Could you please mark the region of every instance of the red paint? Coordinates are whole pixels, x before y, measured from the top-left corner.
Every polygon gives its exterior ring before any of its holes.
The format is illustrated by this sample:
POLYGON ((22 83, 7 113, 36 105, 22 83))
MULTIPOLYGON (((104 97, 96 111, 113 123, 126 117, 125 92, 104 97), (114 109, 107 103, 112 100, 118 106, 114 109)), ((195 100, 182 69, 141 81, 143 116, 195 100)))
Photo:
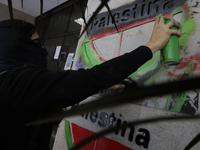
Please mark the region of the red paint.
POLYGON ((199 43, 199 49, 200 47, 200 42, 197 42, 198 45, 199 43))
POLYGON ((188 75, 188 74, 184 74, 180 75, 181 77, 179 78, 184 79, 189 76, 188 75))
POLYGON ((118 52, 118 57, 120 55, 120 51, 121 47, 122 39, 123 32, 121 32, 120 39, 118 52))
POLYGON ((95 150, 134 150, 132 149, 127 147, 117 142, 104 137, 100 137, 102 138, 98 139, 96 145, 95 150))
POLYGON ((102 62, 103 62, 107 61, 99 55, 96 49, 92 40, 90 38, 90 44, 95 51, 97 55, 97 57, 99 57, 102 62))
POLYGON ((184 9, 185 15, 185 21, 187 21, 190 17, 188 13, 189 9, 188 5, 183 5, 182 8, 184 9))
POLYGON ((180 45, 179 44, 179 48, 182 49, 184 48, 184 46, 180 45))
MULTIPOLYGON (((72 124, 72 131, 74 142, 73 144, 75 145, 84 139, 88 137, 93 135, 95 133, 93 132, 80 127, 75 124, 72 123, 71 126, 72 124)), ((95 141, 93 141, 91 142, 79 149, 80 150, 93 150, 95 145, 95 141)))
POLYGON ((188 57, 189 58, 185 58, 186 60, 190 59, 188 60, 196 60, 199 64, 200 62, 200 53, 197 53, 193 55, 188 57))
POLYGON ((142 75, 138 73, 136 75, 137 77, 141 77, 142 75))
POLYGON ((197 53, 193 55, 185 58, 181 61, 179 65, 176 66, 177 69, 183 69, 183 68, 188 66, 188 67, 192 68, 191 69, 190 71, 194 71, 199 70, 200 58, 200 53, 197 53), (191 66, 189 66, 190 64, 190 62, 192 66, 193 64, 193 69, 191 66))
POLYGON ((181 34, 181 36, 187 33, 185 32, 181 34))
POLYGON ((167 75, 173 77, 180 78, 180 75, 179 74, 175 74, 170 72, 167 72, 167 75))
POLYGON ((189 76, 187 75, 189 74, 185 74, 179 75, 181 74, 176 74, 169 72, 166 73, 166 74, 171 77, 176 77, 178 79, 184 79, 189 76))
MULTIPOLYGON (((178 70, 188 67, 186 68, 191 69, 188 71, 192 72, 199 71, 200 67, 200 53, 197 53, 193 55, 188 57, 184 58, 183 59, 180 63, 180 64, 176 66, 176 70, 177 68, 178 70)), ((183 74, 183 75, 171 73, 172 72, 166 72, 166 74, 172 77, 175 77, 179 79, 181 78, 182 79, 186 78, 188 75, 189 74, 183 74)))
MULTIPOLYGON (((96 140, 91 142, 79 149, 80 150, 134 150, 132 149, 127 147, 117 142, 112 140, 105 137, 100 137, 100 138, 96 140)), ((95 133, 91 131, 81 127, 73 123, 71 124, 72 126, 72 130, 73 128, 72 132, 74 140, 74 143, 75 145, 84 139, 90 136, 95 134, 95 133)))

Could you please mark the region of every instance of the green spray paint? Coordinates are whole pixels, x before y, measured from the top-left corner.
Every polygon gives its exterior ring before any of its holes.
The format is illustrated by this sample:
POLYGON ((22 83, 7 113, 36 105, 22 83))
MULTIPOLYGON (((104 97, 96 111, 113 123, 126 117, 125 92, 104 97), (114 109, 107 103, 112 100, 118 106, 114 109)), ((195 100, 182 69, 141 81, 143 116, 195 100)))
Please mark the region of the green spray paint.
MULTIPOLYGON (((186 94, 185 92, 182 92, 180 97, 179 97, 175 103, 173 100, 171 95, 170 99, 168 96, 167 101, 165 107, 162 109, 167 110, 169 110, 168 107, 171 102, 172 102, 173 107, 174 108, 170 110, 172 111, 179 112, 181 112, 181 109, 185 101, 189 100, 188 99, 186 96, 185 98, 186 94)), ((194 72, 190 70, 192 70, 194 66, 193 60, 189 61, 191 62, 186 66, 186 71, 188 74, 187 78, 193 77, 194 72)), ((180 73, 180 78, 181 80, 181 76, 184 74, 180 73)), ((174 81, 176 81, 175 79, 174 81)))
POLYGON ((188 74, 188 78, 193 76, 193 71, 192 74, 191 73, 192 68, 193 70, 194 64, 193 62, 192 64, 193 60, 191 60, 189 65, 187 65, 186 70, 188 74))
MULTIPOLYGON (((188 75, 187 78, 193 77, 194 75, 194 71, 192 71, 194 67, 194 63, 192 59, 188 65, 187 65, 185 69, 186 69, 187 75, 188 75)), ((183 73, 180 73, 180 79, 182 79, 182 77, 183 73)), ((185 67, 185 66, 184 65, 184 67, 185 67)))
POLYGON ((88 38, 87 36, 84 40, 83 45, 82 45, 80 50, 78 51, 80 51, 79 56, 81 56, 85 64, 86 68, 91 68, 102 63, 97 55, 95 51, 90 44, 89 36, 88 38))
POLYGON ((169 110, 168 105, 169 107, 170 103, 172 103, 173 109, 171 109, 171 111, 180 112, 181 112, 182 104, 183 106, 184 101, 188 100, 188 98, 184 96, 187 94, 184 92, 182 92, 180 96, 177 98, 176 103, 173 99, 172 96, 167 98, 167 101, 164 108, 162 109, 167 110, 169 110))
POLYGON ((73 143, 71 132, 70 128, 69 127, 70 124, 69 121, 65 120, 65 135, 68 148, 70 149, 74 146, 73 143))
MULTIPOLYGON (((168 103, 169 99, 168 97, 167 100, 165 107, 162 109, 167 110, 168 110, 168 106, 170 103, 169 101, 168 103)), ((170 100, 171 102, 171 99, 170 100)))
POLYGON ((185 100, 185 96, 187 94, 184 92, 182 92, 181 95, 176 102, 175 101, 174 107, 172 111, 181 112, 181 109, 183 104, 185 100), (179 107, 178 108, 178 106, 179 106, 179 107))

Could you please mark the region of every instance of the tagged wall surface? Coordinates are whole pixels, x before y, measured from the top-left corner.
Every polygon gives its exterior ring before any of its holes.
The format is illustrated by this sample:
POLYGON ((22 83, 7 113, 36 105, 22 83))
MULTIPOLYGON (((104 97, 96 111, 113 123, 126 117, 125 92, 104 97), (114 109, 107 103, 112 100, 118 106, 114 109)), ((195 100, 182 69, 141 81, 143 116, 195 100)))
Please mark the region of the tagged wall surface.
MULTIPOLYGON (((166 66, 161 64, 162 54, 162 50, 155 53, 152 59, 139 68, 138 70, 129 76, 130 80, 136 82, 138 86, 147 86, 167 82, 172 82, 189 78, 199 77, 200 73, 200 1, 184 0, 147 0, 143 1, 139 0, 127 0, 115 1, 111 0, 108 4, 111 8, 118 30, 116 28, 106 8, 103 8, 99 14, 97 15, 85 34, 79 41, 72 69, 76 70, 83 68, 87 69, 111 59, 132 51, 141 45, 145 45, 149 41, 154 25, 156 15, 161 13, 180 22, 182 27, 180 31, 182 35, 179 39, 178 46, 179 64, 175 66, 166 66)), ((69 130, 72 136, 66 134, 67 141, 71 141, 71 145, 78 143, 81 140, 95 133, 107 128, 117 125, 124 124, 131 121, 159 116, 167 117, 168 116, 181 116, 185 114, 194 115, 199 114, 199 89, 194 89, 190 91, 144 99, 136 103, 125 104, 123 106, 100 110, 79 116, 65 119, 65 130, 69 130)), ((180 149, 184 149, 187 145, 200 131, 199 120, 167 121, 162 121, 154 123, 144 124, 139 125, 119 131, 101 138, 94 141, 81 149, 128 149, 135 150, 140 149, 159 150, 161 149, 165 150, 170 149, 175 150, 180 149)), ((100 3, 98 0, 88 0, 88 8, 85 14, 88 19, 100 3)), ((85 103, 99 98, 104 95, 120 91, 106 89, 98 94, 90 97, 80 104, 85 103)), ((199 143, 192 150, 198 150, 199 143)), ((59 141, 59 136, 55 139, 59 141)), ((57 147, 55 142, 54 149, 57 147)), ((58 132, 62 132, 61 128, 58 132)), ((62 145, 67 145, 66 143, 62 145)))

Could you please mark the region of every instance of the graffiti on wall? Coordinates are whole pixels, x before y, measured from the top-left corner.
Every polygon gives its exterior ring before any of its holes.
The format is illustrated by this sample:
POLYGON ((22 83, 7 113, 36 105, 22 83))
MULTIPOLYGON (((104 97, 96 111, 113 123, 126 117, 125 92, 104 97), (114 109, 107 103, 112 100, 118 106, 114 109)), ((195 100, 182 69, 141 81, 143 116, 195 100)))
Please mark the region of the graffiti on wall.
MULTIPOLYGON (((117 142, 105 137, 102 137, 92 142, 81 148, 82 150, 93 149, 106 149, 111 149, 120 150, 120 149, 133 150, 133 149, 128 147, 134 147, 134 145, 136 145, 145 149, 148 149, 148 147, 150 140, 150 133, 148 129, 131 126, 133 127, 123 129, 121 130, 117 130, 114 132, 115 136, 119 136, 123 138, 124 138, 125 141, 130 142, 132 146, 127 147, 117 142), (95 145, 96 141, 98 143, 100 143, 95 145)), ((109 114, 106 112, 101 112, 95 111, 97 112, 92 112, 84 114, 81 115, 81 119, 80 117, 79 120, 84 119, 88 121, 88 123, 92 123, 93 126, 98 126, 103 129, 110 128, 115 126, 119 126, 123 124, 127 124, 129 122, 123 120, 123 115, 121 114, 117 115, 114 113, 109 114)), ((82 140, 96 133, 92 131, 81 127, 76 124, 70 122, 66 120, 65 130, 69 130, 71 132, 67 132, 66 137, 67 141, 73 141, 72 145, 75 145, 82 140), (82 132, 82 136, 78 135, 82 132)), ((69 142, 68 145, 70 145, 69 142)))
MULTIPOLYGON (((134 73, 128 77, 139 85, 137 86, 142 86, 156 84, 164 82, 170 82, 199 76, 200 72, 200 41, 198 41, 199 32, 197 29, 197 25, 196 21, 199 19, 200 13, 197 8, 199 4, 193 1, 179 0, 148 0, 144 1, 136 0, 134 2, 112 10, 115 20, 119 30, 118 34, 108 12, 98 14, 88 30, 88 33, 78 48, 72 69, 78 70, 80 68, 91 68, 96 65, 100 64, 112 58, 123 54, 122 51, 122 42, 126 39, 124 32, 129 31, 131 32, 139 27, 148 23, 153 23, 157 14, 162 13, 171 18, 172 18, 177 14, 181 13, 180 19, 180 23, 182 27, 180 31, 182 35, 179 39, 179 46, 178 50, 180 62, 177 66, 169 67, 162 66, 160 63, 160 51, 154 54, 153 58, 142 66, 134 73), (115 50, 106 49, 106 44, 104 38, 110 39, 109 44, 112 43, 115 50), (101 42, 101 46, 97 44, 101 42), (104 51, 103 45, 105 47, 104 51)), ((142 100, 136 104, 138 104, 156 108, 184 113, 195 114, 198 108, 199 94, 198 90, 194 89, 194 91, 178 93, 171 95, 142 100)), ((146 37, 145 33, 141 33, 141 37, 146 37)), ((137 36, 133 33, 130 38, 137 36)), ((137 46, 137 43, 133 44, 137 46)))
MULTIPOLYGON (((135 25, 143 24, 144 22, 148 22, 152 20, 154 20, 155 15, 160 13, 165 14, 171 13, 174 9, 178 7, 183 5, 186 1, 186 0, 177 1, 171 0, 155 0, 141 1, 137 0, 137 1, 131 4, 126 5, 116 9, 112 10, 112 13, 114 17, 116 23, 121 31, 125 28, 129 28, 134 26, 135 25)), ((96 16, 90 27, 89 26, 88 34, 93 36, 97 36, 102 33, 104 33, 104 35, 106 31, 111 29, 115 27, 111 17, 107 11, 96 16)), ((111 35, 111 31, 108 31, 111 35)))

